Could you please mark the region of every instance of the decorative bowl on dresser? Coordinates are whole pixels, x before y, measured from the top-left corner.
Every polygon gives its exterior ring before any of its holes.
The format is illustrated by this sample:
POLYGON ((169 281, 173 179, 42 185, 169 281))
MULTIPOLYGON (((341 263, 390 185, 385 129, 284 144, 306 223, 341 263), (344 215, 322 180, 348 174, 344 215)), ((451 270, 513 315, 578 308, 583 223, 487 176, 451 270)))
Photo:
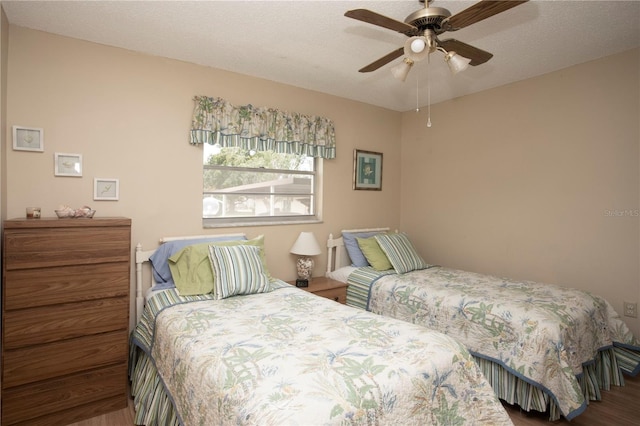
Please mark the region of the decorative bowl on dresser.
POLYGON ((126 407, 128 402, 127 377, 131 242, 131 220, 127 218, 102 218, 67 220, 43 218, 39 220, 14 219, 6 220, 3 225, 2 328, 2 425, 24 424, 37 425, 67 424, 126 407))

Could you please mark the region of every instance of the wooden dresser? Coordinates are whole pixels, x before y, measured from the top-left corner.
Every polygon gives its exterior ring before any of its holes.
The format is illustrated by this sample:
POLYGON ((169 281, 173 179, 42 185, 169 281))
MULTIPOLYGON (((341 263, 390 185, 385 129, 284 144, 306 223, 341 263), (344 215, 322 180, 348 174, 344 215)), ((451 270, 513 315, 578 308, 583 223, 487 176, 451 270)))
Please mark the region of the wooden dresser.
POLYGON ((12 219, 4 222, 3 243, 2 308, 2 407, 1 424, 5 426, 16 424, 41 425, 64 425, 126 407, 128 402, 127 381, 131 240, 131 220, 125 218, 62 219, 44 218, 40 219, 12 219))

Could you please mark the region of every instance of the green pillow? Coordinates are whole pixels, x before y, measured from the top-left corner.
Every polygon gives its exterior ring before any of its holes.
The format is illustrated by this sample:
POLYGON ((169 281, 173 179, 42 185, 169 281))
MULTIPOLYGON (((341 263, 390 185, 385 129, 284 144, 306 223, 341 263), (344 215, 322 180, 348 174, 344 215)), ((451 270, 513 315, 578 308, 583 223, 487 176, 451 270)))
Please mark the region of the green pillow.
POLYGON ((392 265, 387 257, 380 247, 375 237, 371 237, 367 238, 356 238, 359 246, 365 257, 371 266, 375 269, 381 271, 392 269, 392 265))
POLYGON ((264 251, 264 236, 260 235, 254 239, 199 243, 188 246, 171 256, 168 260, 169 267, 176 287, 181 295, 188 295, 205 294, 214 292, 214 275, 209 257, 209 245, 223 246, 244 245, 251 245, 259 247, 260 257, 264 271, 267 271, 266 264, 266 257, 264 251))

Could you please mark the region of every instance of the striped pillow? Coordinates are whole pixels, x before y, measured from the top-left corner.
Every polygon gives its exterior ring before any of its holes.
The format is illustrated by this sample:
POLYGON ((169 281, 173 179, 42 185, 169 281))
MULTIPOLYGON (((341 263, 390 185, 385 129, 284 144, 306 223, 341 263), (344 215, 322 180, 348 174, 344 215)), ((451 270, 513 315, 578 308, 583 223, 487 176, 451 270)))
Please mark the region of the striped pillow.
POLYGON ((209 256, 214 274, 214 294, 216 299, 222 299, 237 295, 245 295, 270 291, 269 278, 265 271, 261 260, 259 247, 250 245, 221 246, 209 245, 209 256))
POLYGON ((406 235, 401 233, 393 234, 381 234, 374 236, 380 247, 386 255, 394 269, 399 274, 409 272, 414 270, 425 269, 429 266, 416 251, 406 235))

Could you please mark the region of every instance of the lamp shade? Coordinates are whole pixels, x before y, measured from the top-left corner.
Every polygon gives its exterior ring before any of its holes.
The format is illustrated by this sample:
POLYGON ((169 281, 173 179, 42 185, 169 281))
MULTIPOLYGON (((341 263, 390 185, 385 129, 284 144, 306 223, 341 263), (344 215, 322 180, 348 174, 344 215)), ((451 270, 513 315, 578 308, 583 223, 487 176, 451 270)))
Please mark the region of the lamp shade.
POLYGON ((454 51, 449 51, 445 56, 445 60, 449 66, 450 70, 453 74, 457 74, 458 72, 463 71, 468 67, 471 60, 467 58, 461 56, 454 51))
POLYGON ((392 73, 395 78, 404 82, 410 70, 414 63, 415 62, 408 58, 404 58, 402 62, 392 67, 391 70, 392 73))
POLYGON ((404 55, 409 58, 415 62, 417 62, 427 58, 430 52, 430 49, 428 45, 428 42, 425 37, 414 36, 406 40, 404 47, 404 55))
POLYGON ((290 253, 299 255, 304 256, 313 256, 321 254, 321 249, 313 233, 311 232, 301 232, 294 244, 290 249, 290 253))

